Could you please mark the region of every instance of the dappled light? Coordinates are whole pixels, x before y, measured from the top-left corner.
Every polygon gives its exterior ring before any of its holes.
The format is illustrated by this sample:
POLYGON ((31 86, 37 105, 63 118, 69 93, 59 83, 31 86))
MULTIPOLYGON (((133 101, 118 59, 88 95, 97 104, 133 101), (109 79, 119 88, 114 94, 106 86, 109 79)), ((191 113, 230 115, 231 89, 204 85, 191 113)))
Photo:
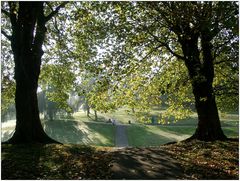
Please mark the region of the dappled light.
MULTIPOLYGON (((82 144, 100 146, 116 146, 116 129, 121 125, 125 126, 124 134, 126 134, 128 140, 126 145, 130 147, 135 146, 156 146, 176 141, 176 142, 184 140, 188 138, 193 134, 196 127, 196 117, 194 116, 188 119, 181 120, 175 123, 165 124, 143 124, 132 121, 130 125, 127 120, 137 120, 137 117, 131 116, 126 112, 126 108, 117 110, 113 113, 99 113, 97 120, 94 120, 92 114, 90 114, 90 117, 87 117, 83 110, 75 113, 74 112, 73 119, 64 119, 49 121, 51 120, 43 120, 42 122, 44 129, 49 136, 53 138, 62 143, 71 144, 82 144), (119 125, 113 125, 112 123, 108 123, 108 119, 113 117, 118 119, 116 119, 119 125)), ((223 119, 222 124, 223 129, 224 133, 230 137, 234 137, 238 136, 239 132, 238 127, 238 117, 231 116, 232 119, 223 119)), ((2 141, 6 141, 13 135, 16 122, 15 120, 10 120, 2 123, 2 141)), ((155 114, 164 112, 164 110, 154 109, 155 114)))
POLYGON ((2 155, 2 179, 39 180, 75 180, 102 179, 106 180, 119 179, 147 180, 208 179, 238 179, 239 175, 239 26, 239 3, 234 1, 67 1, 1 1, 1 129, 2 155))
POLYGON ((45 122, 44 124, 44 128, 47 134, 53 138, 61 142, 62 143, 83 144, 91 145, 95 145, 102 146, 100 145, 109 146, 114 146, 113 144, 114 134, 113 136, 114 131, 112 125, 104 125, 100 123, 95 123, 82 122, 66 120, 56 120, 53 122, 45 122))
POLYGON ((167 156, 166 152, 160 149, 150 148, 128 148, 130 149, 121 150, 114 152, 115 162, 113 162, 113 166, 111 169, 113 172, 113 179, 152 179, 156 178, 161 179, 175 179, 183 177, 182 173, 183 173, 181 169, 176 161, 167 156), (163 163, 160 165, 157 163, 163 163))

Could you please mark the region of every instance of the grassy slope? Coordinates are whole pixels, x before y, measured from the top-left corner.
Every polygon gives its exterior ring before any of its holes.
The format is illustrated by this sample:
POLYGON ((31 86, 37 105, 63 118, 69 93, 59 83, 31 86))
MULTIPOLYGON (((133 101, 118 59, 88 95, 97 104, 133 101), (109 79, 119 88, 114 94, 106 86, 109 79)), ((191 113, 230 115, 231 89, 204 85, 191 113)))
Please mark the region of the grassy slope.
MULTIPOLYGON (((74 114, 72 120, 57 120, 50 122, 49 121, 44 123, 45 130, 50 136, 59 141, 63 143, 86 144, 90 145, 105 146, 114 146, 115 134, 115 127, 110 124, 106 124, 106 122, 109 118, 113 118, 123 123, 128 123, 129 120, 131 120, 133 124, 129 125, 127 129, 128 137, 130 146, 155 146, 166 143, 172 141, 179 141, 184 139, 188 137, 194 133, 197 122, 196 114, 193 117, 179 121, 176 123, 171 123, 168 125, 162 125, 158 126, 137 124, 137 123, 133 121, 137 119, 132 115, 127 113, 126 109, 122 108, 112 113, 102 114, 98 112, 98 120, 94 122, 94 115, 91 114, 88 118, 85 113, 82 111, 74 114)), ((222 115, 222 123, 223 129, 226 135, 230 137, 237 137, 239 133, 238 128, 238 115, 230 114, 222 115)), ((2 131, 2 141, 4 141, 10 136, 13 129, 12 127, 5 127, 2 131)), ((153 109, 152 112, 154 114, 161 112, 161 110, 153 109)))
POLYGON ((49 136, 63 143, 84 144, 88 145, 105 146, 114 146, 115 132, 115 127, 110 124, 99 123, 89 122, 82 122, 66 120, 56 120, 52 122, 47 121, 44 125, 45 125, 45 130, 49 136))
MULTIPOLYGON (((138 125, 134 124, 136 125, 128 125, 127 130, 129 145, 141 147, 142 146, 155 146, 163 144, 174 141, 180 141, 185 139, 189 137, 194 133, 195 129, 195 127, 189 126, 166 126, 162 125, 158 126, 146 125, 138 125)), ((225 134, 229 137, 238 137, 239 132, 237 127, 223 127, 223 130, 225 134)))
MULTIPOLYGON (((47 134, 51 137, 65 144, 82 144, 100 146, 114 146, 115 144, 115 127, 110 124, 105 123, 87 122, 80 121, 66 120, 55 120, 53 121, 47 121, 43 122, 43 126, 47 134)), ((2 130, 2 141, 8 140, 11 136, 13 132, 14 127, 7 127, 2 130)))
MULTIPOLYGON (((109 120, 110 119, 114 119, 120 122, 124 123, 128 123, 129 120, 131 120, 131 122, 135 122, 136 120, 136 119, 131 113, 127 113, 126 110, 128 109, 124 108, 121 108, 113 112, 105 113, 98 113, 98 122, 105 122, 109 120)), ((73 117, 78 120, 85 121, 94 121, 94 115, 92 114, 90 114, 90 117, 87 117, 85 112, 84 111, 80 111, 76 113, 74 113, 73 117)))

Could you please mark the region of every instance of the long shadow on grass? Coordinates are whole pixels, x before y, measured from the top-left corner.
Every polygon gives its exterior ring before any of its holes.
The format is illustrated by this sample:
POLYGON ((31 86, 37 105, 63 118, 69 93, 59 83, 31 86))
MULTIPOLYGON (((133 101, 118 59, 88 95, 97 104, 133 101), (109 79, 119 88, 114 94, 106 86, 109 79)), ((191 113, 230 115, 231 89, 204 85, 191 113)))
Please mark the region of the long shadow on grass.
POLYGON ((94 138, 95 145, 96 143, 99 146, 114 146, 115 134, 115 127, 111 124, 97 124, 93 122, 87 122, 89 123, 85 123, 88 127, 88 129, 92 131, 96 135, 94 138))
POLYGON ((63 143, 82 144, 92 145, 113 146, 113 131, 110 131, 113 129, 111 125, 107 124, 96 123, 82 122, 67 120, 56 120, 52 121, 49 121, 44 123, 44 128, 47 134, 51 137, 63 143), (107 133, 110 132, 109 134, 107 133))
POLYGON ((78 123, 79 122, 67 120, 55 120, 53 121, 46 121, 44 125, 44 128, 47 134, 51 137, 63 143, 72 143, 77 144, 87 142, 85 143, 90 142, 90 139, 88 137, 88 132, 89 132, 88 128, 83 126, 81 128, 78 123))
MULTIPOLYGON (((95 119, 95 115, 94 115, 90 113, 88 117, 87 116, 88 120, 88 121, 95 122, 100 122, 105 123, 109 120, 107 119, 103 116, 99 115, 97 116, 97 120, 95 119)), ((81 119, 80 117, 79 119, 81 119)))
POLYGON ((151 129, 156 127, 155 126, 151 127, 136 125, 132 125, 127 127, 127 131, 129 144, 131 146, 141 146, 139 147, 145 146, 143 147, 150 146, 158 146, 169 142, 178 141, 178 136, 174 134, 163 131, 159 129, 159 131, 155 131, 151 129))

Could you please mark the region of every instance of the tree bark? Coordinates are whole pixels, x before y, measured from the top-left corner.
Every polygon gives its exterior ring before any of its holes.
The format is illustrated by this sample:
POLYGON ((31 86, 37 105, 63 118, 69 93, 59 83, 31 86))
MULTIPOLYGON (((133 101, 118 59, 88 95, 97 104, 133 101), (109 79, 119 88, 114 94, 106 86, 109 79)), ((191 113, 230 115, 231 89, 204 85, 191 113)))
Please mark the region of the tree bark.
POLYGON ((88 103, 88 99, 87 101, 85 97, 85 107, 84 105, 85 109, 86 107, 87 117, 90 117, 90 107, 88 103))
POLYGON ((135 109, 136 108, 132 107, 132 113, 135 113, 135 109))
POLYGON ((198 49, 198 36, 191 36, 191 38, 185 39, 181 39, 181 43, 183 52, 185 59, 185 65, 187 66, 189 74, 192 84, 193 93, 195 98, 195 106, 197 111, 198 117, 198 124, 195 132, 190 139, 196 139, 206 141, 223 140, 227 139, 223 132, 221 126, 217 108, 214 94, 212 85, 214 76, 213 59, 211 53, 211 46, 210 41, 201 37, 201 43, 203 53, 202 60, 200 60, 200 53, 198 49))
POLYGON ((95 120, 96 122, 98 118, 97 114, 97 111, 95 110, 94 109, 95 120))
POLYGON ((198 125, 196 130, 192 138, 201 140, 206 141, 223 140, 227 139, 222 130, 219 117, 214 95, 212 90, 212 85, 205 82, 206 83, 201 83, 192 85, 193 87, 193 91, 195 99, 195 104, 198 115, 198 125))
POLYGON ((90 108, 87 104, 86 110, 87 108, 87 117, 90 117, 90 108))
POLYGON ((43 56, 42 46, 46 31, 43 10, 43 2, 19 2, 18 16, 17 16, 14 8, 17 2, 9 2, 10 8, 12 31, 12 39, 11 44, 14 55, 16 88, 15 96, 16 116, 16 126, 14 134, 7 142, 10 143, 31 143, 35 142, 46 143, 58 143, 49 137, 44 131, 40 121, 37 97, 38 80, 40 72, 41 60, 42 54, 43 56))

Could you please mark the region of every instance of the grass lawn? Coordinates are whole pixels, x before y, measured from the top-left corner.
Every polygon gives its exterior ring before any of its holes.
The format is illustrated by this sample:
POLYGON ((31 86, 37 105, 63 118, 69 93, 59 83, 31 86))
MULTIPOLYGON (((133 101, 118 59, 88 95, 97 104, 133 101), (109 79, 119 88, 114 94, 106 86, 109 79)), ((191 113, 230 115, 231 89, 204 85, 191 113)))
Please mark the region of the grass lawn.
MULTIPOLYGON (((128 123, 129 120, 131 120, 132 124, 127 124, 127 132, 128 136, 129 146, 156 146, 170 142, 175 141, 180 141, 185 139, 191 136, 194 132, 196 128, 197 122, 196 114, 189 118, 173 123, 161 125, 146 125, 137 123, 135 117, 131 113, 127 113, 125 108, 122 108, 112 113, 102 114, 104 113, 98 113, 98 120, 96 121, 94 120, 94 116, 92 113, 89 118, 84 111, 74 113, 71 119, 66 120, 43 121, 43 125, 46 132, 49 136, 63 143, 70 144, 80 144, 100 146, 115 146, 115 127, 110 124, 106 123, 109 118, 115 119, 119 122, 124 123, 128 123)), ((220 114, 222 118, 221 124, 225 134, 229 137, 238 137, 239 133, 238 127, 239 123, 238 119, 238 115, 234 114, 223 114, 225 115, 220 114)), ((11 135, 15 125, 14 121, 9 121, 9 122, 2 124, 2 141, 7 140, 11 135)), ((154 109, 151 111, 155 114, 163 110, 154 109)))
MULTIPOLYGON (((44 129, 49 136, 58 141, 65 144, 82 144, 100 146, 114 146, 115 144, 115 128, 113 125, 105 123, 88 122, 84 122, 69 120, 55 120, 53 121, 44 121, 43 124, 44 129)), ((5 141, 9 139, 13 133, 13 132, 15 125, 11 126, 13 127, 4 127, 2 130, 2 141, 5 141)))
MULTIPOLYGON (((136 118, 132 113, 128 113, 126 108, 119 108, 119 109, 113 112, 106 113, 102 113, 98 112, 98 114, 97 112, 98 118, 97 122, 105 122, 109 120, 110 119, 114 119, 122 123, 128 123, 129 120, 134 123, 136 122, 136 118)), ((87 117, 86 113, 84 111, 80 111, 78 112, 73 114, 73 118, 76 120, 85 121, 96 121, 93 119, 95 119, 94 115, 91 111, 90 117, 87 117)))
MULTIPOLYGON (((98 118, 97 122, 104 122, 108 121, 109 118, 114 119, 115 119, 120 122, 126 124, 128 124, 129 119, 133 123, 138 123, 137 119, 129 109, 122 107, 124 108, 120 108, 113 112, 105 113, 98 113, 98 118)), ((237 114, 221 114, 220 112, 220 119, 223 127, 224 126, 238 126, 239 122, 239 115, 237 114)), ((189 125, 196 126, 197 124, 197 115, 195 112, 191 117, 181 120, 177 121, 176 123, 171 121, 170 120, 169 125, 186 125, 191 126, 189 125)), ((86 113, 82 110, 73 114, 73 118, 78 121, 95 121, 94 115, 91 111, 90 117, 87 117, 86 113)), ((150 113, 151 115, 156 116, 165 111, 158 108, 153 108, 150 113)))
POLYGON ((49 121, 45 122, 44 127, 47 134, 51 137, 61 142, 62 143, 84 144, 88 145, 103 146, 114 146, 115 142, 115 127, 110 124, 104 123, 86 122, 82 122, 67 120, 55 120, 53 121, 49 121))
MULTIPOLYGON (((194 132, 196 128, 192 126, 183 126, 175 125, 177 126, 157 125, 148 125, 132 124, 127 127, 127 132, 129 144, 131 146, 135 146, 139 147, 146 146, 156 146, 170 142, 177 141, 181 141, 191 136, 194 132)), ((223 127, 223 130, 225 134, 229 137, 234 137, 234 138, 238 137, 239 133, 238 127, 223 127)))
POLYGON ((160 126, 146 125, 131 125, 127 127, 127 132, 129 144, 131 146, 139 146, 137 147, 146 146, 156 146, 170 142, 175 141, 180 141, 185 139, 189 137, 192 134, 186 135, 188 134, 181 134, 174 132, 170 132, 169 130, 163 129, 165 128, 160 126))

